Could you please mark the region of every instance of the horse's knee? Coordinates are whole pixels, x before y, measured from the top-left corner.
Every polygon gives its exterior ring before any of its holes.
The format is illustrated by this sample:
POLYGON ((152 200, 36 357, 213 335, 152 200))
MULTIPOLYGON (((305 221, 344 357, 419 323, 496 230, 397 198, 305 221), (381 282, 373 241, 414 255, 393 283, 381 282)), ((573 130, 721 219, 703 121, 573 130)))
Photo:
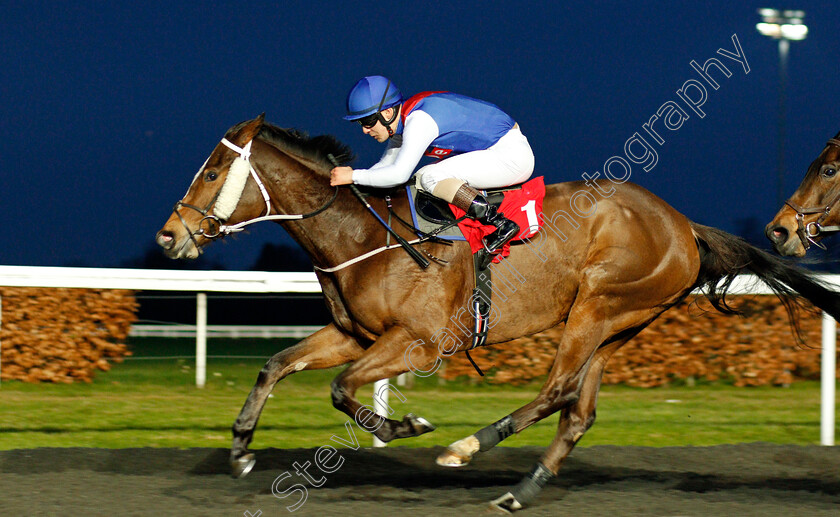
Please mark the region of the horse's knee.
POLYGON ((581 415, 575 412, 571 412, 565 416, 567 422, 566 427, 565 438, 570 439, 572 443, 577 443, 579 440, 594 423, 595 419, 595 414, 594 410, 585 415, 581 415))
POLYGON ((560 396, 556 402, 557 409, 565 408, 573 405, 578 403, 580 399, 580 390, 575 391, 560 396))
POLYGON ((308 362, 299 360, 295 360, 291 348, 276 354, 267 360, 258 375, 257 384, 261 385, 269 383, 273 384, 281 380, 289 375, 303 370, 307 368, 308 362))
POLYGON ((281 353, 278 353, 267 360, 260 371, 259 371, 256 383, 258 385, 263 385, 271 381, 271 378, 276 375, 278 369, 282 362, 281 353))
POLYGON ((550 391, 548 397, 548 404, 552 413, 569 407, 575 404, 580 400, 581 392, 580 388, 576 388, 571 391, 564 391, 565 386, 561 386, 550 391))
POLYGON ((264 386, 269 383, 271 372, 268 362, 263 367, 258 373, 257 378, 255 384, 257 386, 264 386))

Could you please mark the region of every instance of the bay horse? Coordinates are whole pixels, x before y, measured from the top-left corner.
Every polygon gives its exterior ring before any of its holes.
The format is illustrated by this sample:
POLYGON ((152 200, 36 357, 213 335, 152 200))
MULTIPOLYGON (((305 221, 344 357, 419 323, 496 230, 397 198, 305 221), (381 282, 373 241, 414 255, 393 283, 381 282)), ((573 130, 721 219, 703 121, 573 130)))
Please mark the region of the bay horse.
POLYGON ((840 168, 840 132, 830 139, 818 157, 811 163, 803 180, 792 196, 788 199, 765 229, 766 235, 780 255, 803 257, 812 244, 825 249, 820 242, 827 234, 840 231, 840 188, 840 177, 837 173, 840 168))
MULTIPOLYGON (((277 382, 295 372, 350 364, 331 383, 332 404, 358 422, 376 423, 373 433, 383 442, 415 436, 434 429, 426 420, 410 414, 398 421, 378 416, 356 399, 358 387, 407 372, 431 372, 442 356, 463 350, 471 344, 469 325, 452 325, 453 315, 465 315, 474 284, 473 261, 467 243, 423 242, 415 246, 436 261, 424 270, 399 248, 368 254, 386 242, 386 230, 347 189, 329 186, 330 157, 348 160, 350 150, 330 136, 313 137, 272 126, 262 116, 231 127, 209 157, 155 239, 170 258, 194 258, 218 235, 264 216, 275 217, 312 259, 333 322, 267 361, 234 424, 230 460, 234 476, 246 475, 256 460, 248 448, 265 402, 277 382)), ((488 333, 487 344, 499 343, 565 325, 548 377, 536 398, 498 421, 454 443, 436 459, 439 466, 466 466, 474 456, 556 412, 561 412, 556 436, 532 471, 491 505, 510 512, 531 503, 594 421, 597 397, 604 369, 610 356, 663 312, 700 286, 717 309, 728 311, 724 294, 737 273, 753 272, 785 300, 798 293, 836 317, 840 316, 840 296, 815 282, 811 274, 722 231, 694 223, 642 187, 628 183, 612 185, 612 194, 597 201, 597 210, 571 224, 569 199, 587 187, 582 181, 549 185, 544 202, 544 226, 531 243, 515 247, 501 265, 519 275, 514 288, 493 299, 500 310, 488 333)), ((383 192, 372 192, 367 199, 375 210, 384 214, 390 201, 397 216, 408 219, 408 199, 402 193, 387 201, 383 192)), ((417 237, 398 229, 407 240, 417 237)))

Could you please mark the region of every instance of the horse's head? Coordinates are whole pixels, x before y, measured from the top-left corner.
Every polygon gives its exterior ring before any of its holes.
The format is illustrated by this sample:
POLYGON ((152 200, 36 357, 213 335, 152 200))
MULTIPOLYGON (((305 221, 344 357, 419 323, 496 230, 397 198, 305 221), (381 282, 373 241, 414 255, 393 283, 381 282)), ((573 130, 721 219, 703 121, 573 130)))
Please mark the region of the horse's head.
POLYGON ((804 256, 812 244, 822 247, 819 243, 827 232, 840 230, 836 226, 840 223, 840 178, 840 135, 828 141, 827 146, 810 166, 806 175, 799 187, 765 228, 765 233, 778 253, 784 256, 804 256))
POLYGON ((238 124, 229 130, 207 159, 194 178, 185 196, 175 204, 172 214, 157 235, 156 240, 169 258, 198 258, 202 248, 218 235, 219 226, 223 223, 234 223, 260 216, 267 208, 255 179, 248 180, 253 171, 250 159, 251 146, 255 138, 261 131, 264 121, 264 114, 255 119, 238 124))

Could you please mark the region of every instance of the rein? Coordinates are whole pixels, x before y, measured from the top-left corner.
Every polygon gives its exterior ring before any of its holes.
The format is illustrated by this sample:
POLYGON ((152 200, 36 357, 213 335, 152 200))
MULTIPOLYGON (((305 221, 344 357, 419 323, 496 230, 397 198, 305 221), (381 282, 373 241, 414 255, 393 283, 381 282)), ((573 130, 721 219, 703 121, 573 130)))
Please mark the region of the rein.
MULTIPOLYGON (((828 249, 824 245, 814 240, 818 236, 823 233, 840 232, 840 226, 823 226, 822 222, 826 219, 834 205, 840 201, 840 189, 837 189, 828 199, 826 203, 823 207, 818 207, 804 208, 788 199, 785 203, 796 212, 797 229, 797 233, 806 251, 810 248, 812 244, 824 250, 828 249), (805 224, 804 219, 806 214, 816 214, 818 213, 823 214, 815 221, 805 224)), ((833 138, 826 143, 827 146, 833 145, 840 148, 840 140, 833 138)))

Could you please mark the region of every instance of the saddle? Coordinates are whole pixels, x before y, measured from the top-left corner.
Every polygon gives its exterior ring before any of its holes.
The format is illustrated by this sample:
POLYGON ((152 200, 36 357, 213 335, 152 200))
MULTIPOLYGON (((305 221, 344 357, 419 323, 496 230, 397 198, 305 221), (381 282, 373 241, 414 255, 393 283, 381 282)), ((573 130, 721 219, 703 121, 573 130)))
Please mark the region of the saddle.
MULTIPOLYGON (((453 213, 449 203, 426 192, 418 189, 413 184, 406 186, 406 189, 410 204, 413 224, 424 233, 434 233, 437 237, 448 240, 459 241, 467 240, 457 226, 458 219, 453 213), (437 231, 444 226, 443 230, 437 231)), ((523 183, 498 189, 487 190, 485 196, 490 203, 498 207, 504 199, 504 193, 513 190, 521 190, 523 183)))

